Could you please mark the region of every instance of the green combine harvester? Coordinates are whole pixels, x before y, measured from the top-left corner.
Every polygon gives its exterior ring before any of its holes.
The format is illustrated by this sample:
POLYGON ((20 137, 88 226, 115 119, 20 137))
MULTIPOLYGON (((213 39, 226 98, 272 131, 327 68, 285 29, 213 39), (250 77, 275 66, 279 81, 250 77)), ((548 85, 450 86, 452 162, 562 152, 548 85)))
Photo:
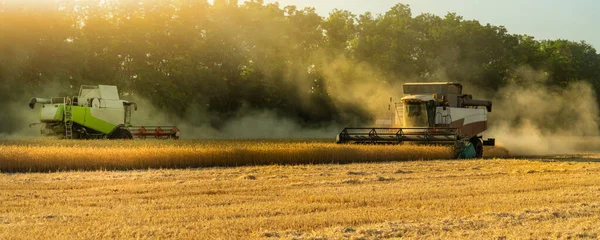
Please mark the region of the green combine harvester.
POLYGON ((102 85, 85 85, 81 87, 78 95, 71 97, 47 98, 32 98, 29 104, 30 109, 34 109, 37 104, 41 104, 40 123, 29 124, 30 126, 41 124, 41 134, 45 136, 56 136, 66 139, 131 139, 135 138, 144 139, 149 137, 154 138, 179 139, 179 129, 174 126, 135 126, 131 124, 132 109, 137 110, 137 103, 119 99, 118 91, 116 86, 102 85))

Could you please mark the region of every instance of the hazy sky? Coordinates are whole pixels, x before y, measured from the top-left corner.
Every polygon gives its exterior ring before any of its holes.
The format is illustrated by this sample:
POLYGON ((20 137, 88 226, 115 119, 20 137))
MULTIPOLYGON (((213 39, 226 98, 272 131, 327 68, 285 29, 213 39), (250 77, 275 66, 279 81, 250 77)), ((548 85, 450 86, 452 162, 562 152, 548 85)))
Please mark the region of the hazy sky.
POLYGON ((477 19, 483 24, 502 25, 506 27, 510 33, 528 34, 540 39, 555 39, 559 38, 577 41, 584 40, 600 50, 600 1, 595 0, 464 0, 265 0, 266 3, 279 2, 281 6, 290 5, 301 7, 314 6, 320 15, 325 16, 334 8, 345 9, 357 14, 369 11, 373 13, 384 13, 397 3, 410 4, 414 16, 424 12, 432 13, 438 15, 444 15, 449 12, 455 12, 467 19, 477 19))

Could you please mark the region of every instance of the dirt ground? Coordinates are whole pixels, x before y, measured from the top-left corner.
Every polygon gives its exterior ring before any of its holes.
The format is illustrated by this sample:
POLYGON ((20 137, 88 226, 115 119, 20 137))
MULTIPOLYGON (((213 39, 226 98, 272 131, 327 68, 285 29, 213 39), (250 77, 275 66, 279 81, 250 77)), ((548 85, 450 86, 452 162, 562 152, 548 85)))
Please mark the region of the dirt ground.
POLYGON ((358 164, 329 164, 164 170, 109 171, 0 174, 0 239, 58 238, 62 239, 135 238, 166 238, 189 239, 207 238, 360 239, 387 238, 490 238, 503 239, 542 238, 597 238, 600 230, 600 154, 557 156, 534 159, 504 159, 424 161, 358 164))

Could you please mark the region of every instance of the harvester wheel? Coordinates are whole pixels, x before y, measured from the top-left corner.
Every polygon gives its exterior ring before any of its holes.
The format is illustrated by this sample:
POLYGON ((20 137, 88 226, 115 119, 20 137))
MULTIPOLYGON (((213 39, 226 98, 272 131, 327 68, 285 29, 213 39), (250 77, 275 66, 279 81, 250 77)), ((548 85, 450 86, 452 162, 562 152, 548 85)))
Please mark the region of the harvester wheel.
POLYGON ((120 129, 116 129, 109 137, 109 139, 133 139, 131 132, 125 129, 119 128, 120 129))
POLYGON ((470 139, 470 141, 475 149, 476 153, 476 158, 483 158, 483 145, 482 140, 477 137, 474 137, 470 139))

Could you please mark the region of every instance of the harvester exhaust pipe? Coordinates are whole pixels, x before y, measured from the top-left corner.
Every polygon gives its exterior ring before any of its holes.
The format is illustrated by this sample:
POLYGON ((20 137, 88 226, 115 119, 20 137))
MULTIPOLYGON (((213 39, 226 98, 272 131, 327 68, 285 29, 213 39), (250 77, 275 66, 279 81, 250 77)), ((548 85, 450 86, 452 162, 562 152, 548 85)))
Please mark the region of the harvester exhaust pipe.
POLYGON ((492 101, 482 100, 476 100, 472 99, 470 95, 467 95, 463 98, 461 98, 462 102, 461 101, 461 106, 466 107, 472 106, 471 107, 485 106, 488 112, 491 112, 492 110, 492 101))
POLYGON ((138 106, 137 103, 133 102, 125 102, 123 103, 127 106, 133 106, 134 111, 137 111, 138 110, 138 106))
POLYGON ((35 104, 39 103, 44 104, 48 104, 52 102, 51 99, 41 98, 32 98, 29 104, 29 107, 34 110, 35 104))

